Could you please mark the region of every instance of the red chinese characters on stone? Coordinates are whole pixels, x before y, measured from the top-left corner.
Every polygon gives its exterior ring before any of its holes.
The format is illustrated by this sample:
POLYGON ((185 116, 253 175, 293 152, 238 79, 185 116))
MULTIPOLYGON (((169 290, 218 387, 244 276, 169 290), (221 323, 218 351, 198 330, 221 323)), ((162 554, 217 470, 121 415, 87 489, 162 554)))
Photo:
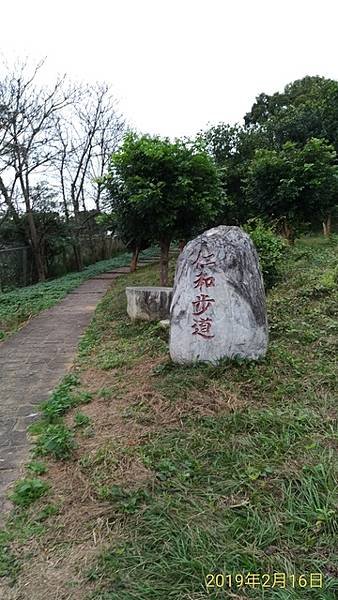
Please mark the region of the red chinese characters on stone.
POLYGON ((201 292, 203 288, 204 285, 207 288, 216 286, 215 285, 215 278, 212 276, 207 275, 206 273, 202 271, 202 272, 197 275, 195 280, 194 283, 194 288, 199 288, 201 292))
POLYGON ((193 308, 193 314, 194 316, 198 316, 206 312, 209 308, 215 301, 212 297, 211 299, 208 294, 201 294, 197 296, 196 300, 192 302, 193 308))
POLYGON ((191 326, 193 330, 191 335, 198 335, 205 339, 212 339, 214 336, 211 330, 213 322, 211 317, 199 317, 208 311, 211 306, 215 303, 215 299, 210 297, 207 293, 202 293, 203 288, 215 287, 215 278, 207 273, 205 268, 215 264, 214 255, 213 253, 207 254, 200 249, 197 257, 194 263, 196 272, 196 277, 194 281, 194 287, 200 290, 201 294, 196 296, 195 300, 192 301, 193 311, 193 316, 198 318, 194 318, 194 324, 191 326))
POLYGON ((212 322, 212 319, 208 317, 204 318, 202 317, 199 319, 194 319, 194 323, 191 327, 195 330, 192 333, 192 335, 198 335, 204 338, 209 339, 213 338, 215 336, 210 334, 212 322))
POLYGON ((196 269, 201 270, 199 269, 203 270, 205 266, 215 265, 215 261, 211 259, 215 256, 214 255, 213 253, 207 255, 203 255, 201 250, 200 250, 196 259, 192 264, 196 266, 196 269))

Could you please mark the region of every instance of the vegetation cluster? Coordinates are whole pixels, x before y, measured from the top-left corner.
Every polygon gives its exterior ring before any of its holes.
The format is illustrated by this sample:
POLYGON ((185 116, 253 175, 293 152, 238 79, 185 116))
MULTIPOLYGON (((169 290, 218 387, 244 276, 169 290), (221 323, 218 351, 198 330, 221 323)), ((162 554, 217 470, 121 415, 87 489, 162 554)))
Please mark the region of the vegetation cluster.
POLYGON ((129 133, 111 159, 109 173, 100 181, 110 194, 105 204, 107 222, 118 231, 122 239, 134 252, 133 269, 140 250, 155 241, 161 247, 161 285, 167 285, 168 277, 167 266, 170 243, 175 239, 183 246, 186 240, 209 227, 221 224, 245 226, 255 241, 258 250, 262 249, 266 283, 271 284, 275 275, 281 248, 279 241, 273 239, 273 233, 281 234, 291 245, 299 235, 322 228, 326 237, 331 234, 333 220, 336 214, 338 193, 338 161, 337 112, 338 82, 320 77, 305 77, 286 86, 283 92, 269 96, 261 94, 245 117, 243 126, 221 123, 199 133, 194 140, 172 140, 129 133), (271 273, 266 272, 271 262, 271 273))
POLYGON ((168 139, 129 131, 107 84, 93 86, 77 85, 60 77, 49 90, 39 82, 43 63, 32 69, 27 63, 10 70, 4 68, 0 86, 0 249, 24 244, 33 256, 35 280, 42 281, 56 274, 54 259, 61 255, 66 270, 72 268, 81 271, 85 263, 84 244, 92 247, 91 261, 103 258, 94 254, 100 240, 116 235, 133 254, 131 270, 135 270, 140 251, 156 243, 161 249, 160 277, 162 285, 167 285, 169 249, 174 240, 182 248, 187 240, 207 228, 221 224, 245 226, 258 245, 264 246, 264 267, 267 285, 271 285, 276 277, 279 242, 272 242, 272 233, 283 235, 291 245, 299 235, 323 228, 324 235, 329 236, 335 226, 338 191, 337 130, 338 82, 318 76, 308 76, 286 85, 284 90, 270 95, 260 94, 241 124, 218 123, 198 133, 194 139, 168 139), (271 259, 266 253, 271 242, 271 259), (270 259, 271 273, 266 271, 270 259))

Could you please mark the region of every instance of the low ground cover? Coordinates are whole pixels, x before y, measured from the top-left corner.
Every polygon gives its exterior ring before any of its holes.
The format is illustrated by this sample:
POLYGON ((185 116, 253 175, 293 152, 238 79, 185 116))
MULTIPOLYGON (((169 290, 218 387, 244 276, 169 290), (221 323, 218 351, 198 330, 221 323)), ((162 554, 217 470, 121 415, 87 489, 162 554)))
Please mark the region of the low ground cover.
POLYGON ((0 574, 4 576, 5 600, 53 598, 79 600, 199 600, 203 598, 257 598, 333 600, 336 596, 338 567, 334 549, 338 531, 335 471, 337 452, 336 359, 338 323, 337 242, 311 238, 298 242, 285 259, 282 281, 268 293, 270 340, 268 356, 259 362, 225 361, 218 366, 181 367, 173 365, 168 358, 167 333, 157 324, 131 323, 126 316, 125 284, 157 284, 157 267, 148 267, 129 277, 119 279, 97 309, 96 315, 81 343, 74 375, 64 381, 43 409, 43 419, 31 432, 36 441, 35 453, 24 481, 14 489, 18 504, 0 538, 0 574))
MULTIPOLYGON (((77 287, 84 281, 114 268, 130 265, 131 253, 123 252, 110 259, 98 262, 85 268, 80 272, 73 272, 56 279, 23 288, 19 288, 6 293, 0 293, 0 340, 17 329, 30 318, 45 309, 53 306, 58 302, 68 293, 77 287)), ((143 252, 140 258, 151 257, 156 251, 153 247, 143 252)))

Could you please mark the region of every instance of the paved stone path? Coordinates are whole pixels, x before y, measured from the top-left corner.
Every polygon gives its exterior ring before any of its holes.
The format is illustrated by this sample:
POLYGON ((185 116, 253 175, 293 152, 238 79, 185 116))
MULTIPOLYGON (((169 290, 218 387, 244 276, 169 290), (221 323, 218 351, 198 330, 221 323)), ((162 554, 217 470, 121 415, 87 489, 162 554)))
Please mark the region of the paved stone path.
POLYGON ((130 272, 128 268, 121 267, 98 276, 83 283, 52 308, 42 312, 35 317, 21 330, 0 344, 0 522, 11 505, 6 498, 7 487, 20 476, 20 469, 29 457, 29 445, 26 435, 27 427, 37 415, 39 403, 46 400, 59 381, 71 367, 75 356, 80 337, 88 325, 95 309, 114 279, 122 273, 130 272))

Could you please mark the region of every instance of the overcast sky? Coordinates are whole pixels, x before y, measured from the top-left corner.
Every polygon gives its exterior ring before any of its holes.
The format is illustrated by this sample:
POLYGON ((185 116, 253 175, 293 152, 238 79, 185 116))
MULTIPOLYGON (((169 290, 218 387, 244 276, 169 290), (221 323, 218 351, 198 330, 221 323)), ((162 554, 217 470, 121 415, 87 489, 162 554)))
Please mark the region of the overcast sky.
POLYGON ((171 136, 192 135, 209 123, 239 121, 250 108, 257 94, 263 91, 270 93, 283 88, 286 83, 306 75, 321 75, 338 79, 338 41, 337 28, 338 0, 59 0, 52 2, 45 0, 1 1, 1 50, 6 58, 28 56, 36 60, 47 55, 48 74, 52 79, 57 73, 67 72, 72 78, 91 81, 106 80, 112 84, 121 109, 130 123, 140 131, 171 136))

